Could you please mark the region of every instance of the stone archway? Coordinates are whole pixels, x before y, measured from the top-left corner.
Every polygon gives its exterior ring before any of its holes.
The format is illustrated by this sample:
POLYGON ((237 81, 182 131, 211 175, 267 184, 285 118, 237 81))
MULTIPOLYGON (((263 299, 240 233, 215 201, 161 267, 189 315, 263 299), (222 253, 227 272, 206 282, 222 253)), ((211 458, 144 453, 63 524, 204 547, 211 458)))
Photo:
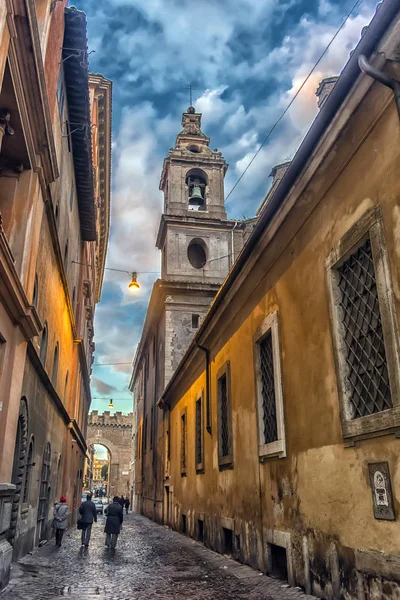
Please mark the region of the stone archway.
POLYGON ((88 446, 97 444, 102 445, 108 450, 110 457, 109 484, 109 496, 129 494, 130 484, 130 467, 131 453, 132 423, 133 417, 132 413, 125 415, 118 412, 112 415, 107 411, 99 415, 97 411, 92 411, 89 415, 86 442, 88 446))
MULTIPOLYGON (((107 449, 109 456, 108 490, 108 495, 110 496, 119 494, 118 493, 119 475, 118 477, 120 461, 118 448, 108 439, 103 436, 96 433, 96 436, 88 437, 86 441, 88 446, 93 445, 99 445, 103 446, 107 449)), ((88 429, 88 436, 89 434, 89 427, 88 429)))

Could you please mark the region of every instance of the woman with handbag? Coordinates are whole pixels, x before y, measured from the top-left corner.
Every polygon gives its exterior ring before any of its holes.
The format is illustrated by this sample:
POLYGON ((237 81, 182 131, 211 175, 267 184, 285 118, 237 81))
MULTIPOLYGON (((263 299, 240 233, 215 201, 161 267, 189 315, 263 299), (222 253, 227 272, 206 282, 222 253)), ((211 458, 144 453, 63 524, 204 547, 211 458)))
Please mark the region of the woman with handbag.
POLYGON ((66 497, 62 496, 59 502, 55 504, 53 514, 54 517, 53 522, 56 534, 56 545, 61 548, 62 539, 68 523, 68 506, 66 503, 66 497))

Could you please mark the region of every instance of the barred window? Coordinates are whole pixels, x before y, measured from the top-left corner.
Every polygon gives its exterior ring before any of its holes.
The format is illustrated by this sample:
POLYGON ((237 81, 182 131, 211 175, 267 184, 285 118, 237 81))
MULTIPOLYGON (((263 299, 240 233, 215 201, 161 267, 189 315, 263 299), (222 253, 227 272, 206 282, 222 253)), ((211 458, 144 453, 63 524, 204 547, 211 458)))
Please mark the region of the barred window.
POLYGON ((337 269, 339 275, 338 286, 340 293, 340 317, 343 328, 343 338, 345 350, 345 358, 347 366, 346 381, 348 387, 351 415, 352 419, 383 411, 392 407, 390 388, 377 287, 370 238, 337 269))
POLYGON ((229 361, 218 371, 217 382, 218 404, 218 442, 219 468, 229 468, 233 466, 233 450, 232 427, 231 401, 230 380, 230 364, 229 361))
POLYGON ((150 429, 150 449, 154 448, 153 447, 154 439, 154 407, 152 407, 151 410, 150 429))
POLYGON ((272 343, 272 333, 270 329, 259 343, 260 361, 260 371, 262 386, 262 410, 263 428, 265 443, 275 442, 278 438, 276 412, 276 402, 275 391, 274 368, 273 352, 272 343))
POLYGON ((187 463, 187 421, 186 408, 181 415, 181 475, 186 475, 187 463))
POLYGON ((197 397, 195 405, 195 460, 196 468, 197 472, 202 472, 204 465, 204 452, 203 417, 203 390, 197 397))
POLYGON ((378 205, 364 214, 343 237, 326 260, 328 289, 330 294, 331 321, 337 372, 343 438, 364 438, 381 431, 400 428, 399 367, 396 313, 381 212, 378 205))
POLYGON ((257 406, 259 442, 259 455, 260 459, 271 457, 284 458, 286 454, 284 418, 281 371, 278 322, 278 316, 276 312, 267 316, 254 335, 257 406))

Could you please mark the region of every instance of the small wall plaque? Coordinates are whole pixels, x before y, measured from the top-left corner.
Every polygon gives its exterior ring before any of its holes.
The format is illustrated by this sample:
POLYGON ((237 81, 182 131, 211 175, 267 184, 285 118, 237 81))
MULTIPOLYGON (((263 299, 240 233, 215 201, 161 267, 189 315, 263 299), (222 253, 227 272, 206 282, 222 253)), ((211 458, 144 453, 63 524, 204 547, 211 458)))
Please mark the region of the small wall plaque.
POLYGON ((372 494, 374 513, 374 518, 382 520, 395 520, 391 483, 390 478, 389 467, 387 462, 380 463, 369 463, 368 465, 372 494))

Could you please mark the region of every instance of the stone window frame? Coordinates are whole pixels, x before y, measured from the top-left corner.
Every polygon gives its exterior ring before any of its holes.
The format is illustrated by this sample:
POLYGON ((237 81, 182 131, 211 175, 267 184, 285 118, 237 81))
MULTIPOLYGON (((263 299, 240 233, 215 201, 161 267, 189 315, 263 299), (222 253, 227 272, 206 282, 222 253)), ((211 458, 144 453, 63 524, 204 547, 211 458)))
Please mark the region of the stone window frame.
POLYGON ((230 360, 228 360, 221 366, 217 372, 216 381, 217 411, 218 435, 218 460, 219 470, 232 469, 234 465, 233 458, 233 439, 232 406, 231 374, 230 360), (229 446, 229 455, 223 456, 221 452, 222 444, 222 434, 221 423, 220 404, 219 381, 224 375, 226 376, 227 394, 228 416, 229 446))
POLYGON ((385 239, 383 218, 380 206, 376 206, 362 215, 360 219, 347 231, 330 253, 325 262, 327 287, 328 291, 331 329, 339 399, 339 405, 342 433, 343 438, 352 442, 358 439, 364 439, 392 433, 400 428, 400 370, 398 331, 395 304, 389 264, 387 247, 385 239), (362 417, 350 419, 348 393, 346 389, 346 378, 345 355, 343 345, 343 337, 340 330, 340 318, 338 310, 338 295, 336 268, 341 266, 357 249, 363 245, 368 236, 371 244, 385 349, 388 372, 393 408, 362 417))
POLYGON ((187 432, 187 408, 185 407, 180 414, 179 427, 180 425, 180 458, 181 476, 184 477, 187 475, 187 464, 188 460, 187 443, 188 439, 187 432))
POLYGON ((258 454, 261 462, 269 458, 286 458, 286 435, 284 411, 281 358, 280 345, 279 320, 278 311, 274 311, 265 317, 261 325, 257 328, 253 337, 254 366, 256 395, 258 440, 258 454), (269 331, 271 332, 273 354, 274 382, 278 438, 275 442, 265 443, 264 429, 263 424, 263 405, 261 371, 261 362, 260 357, 259 344, 269 331))
POLYGON ((194 434, 195 436, 195 464, 197 473, 204 473, 204 389, 201 389, 197 394, 195 398, 195 420, 194 418, 195 430, 194 434), (198 451, 197 424, 197 404, 200 400, 201 412, 201 458, 202 458, 201 462, 197 462, 198 451))

